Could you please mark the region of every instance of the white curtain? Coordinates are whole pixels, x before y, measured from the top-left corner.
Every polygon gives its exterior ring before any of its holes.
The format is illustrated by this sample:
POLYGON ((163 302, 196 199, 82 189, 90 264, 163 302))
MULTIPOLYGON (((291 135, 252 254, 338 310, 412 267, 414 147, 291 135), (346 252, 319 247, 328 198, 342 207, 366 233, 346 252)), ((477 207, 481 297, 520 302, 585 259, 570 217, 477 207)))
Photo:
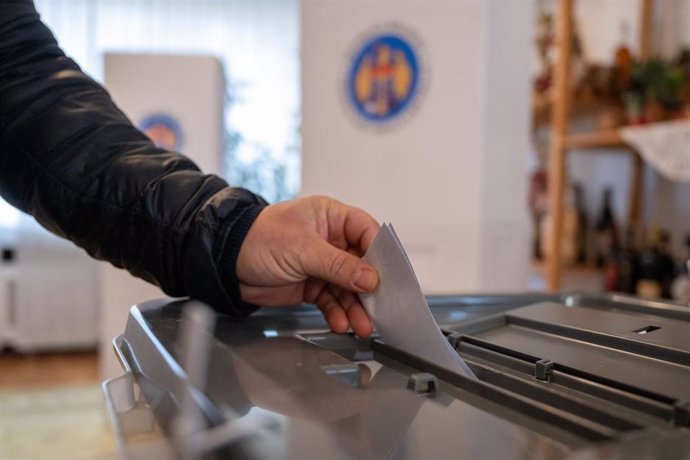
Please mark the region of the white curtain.
POLYGON ((226 176, 233 185, 246 186, 274 201, 294 197, 299 187, 299 0, 36 0, 36 6, 44 21, 52 29, 65 52, 77 61, 88 74, 100 81, 103 74, 103 53, 108 51, 215 55, 224 63, 229 94, 226 105, 226 122, 228 137, 227 159, 228 165, 226 176))

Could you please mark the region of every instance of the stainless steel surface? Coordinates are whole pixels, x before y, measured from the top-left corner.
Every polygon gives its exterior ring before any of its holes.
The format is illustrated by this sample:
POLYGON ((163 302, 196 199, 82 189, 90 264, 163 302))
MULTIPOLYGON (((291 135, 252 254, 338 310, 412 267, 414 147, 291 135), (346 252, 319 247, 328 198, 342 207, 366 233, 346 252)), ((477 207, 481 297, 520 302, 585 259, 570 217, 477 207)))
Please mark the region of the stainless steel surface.
POLYGON ((673 305, 617 296, 525 296, 457 296, 429 298, 429 306, 447 337, 477 375, 477 381, 374 339, 365 340, 329 333, 319 313, 309 307, 263 311, 240 322, 218 316, 209 358, 210 365, 205 388, 190 388, 178 361, 180 321, 185 302, 167 304, 155 300, 132 309, 121 347, 139 387, 165 433, 170 434, 169 420, 179 412, 178 401, 189 390, 216 436, 212 455, 219 458, 238 456, 262 458, 543 458, 625 458, 642 451, 649 458, 689 458, 690 441, 690 364, 687 360, 690 311, 673 305), (228 437, 224 443, 224 430, 253 423, 260 428, 240 439, 228 437), (644 335, 634 331, 651 325, 660 327, 644 335))

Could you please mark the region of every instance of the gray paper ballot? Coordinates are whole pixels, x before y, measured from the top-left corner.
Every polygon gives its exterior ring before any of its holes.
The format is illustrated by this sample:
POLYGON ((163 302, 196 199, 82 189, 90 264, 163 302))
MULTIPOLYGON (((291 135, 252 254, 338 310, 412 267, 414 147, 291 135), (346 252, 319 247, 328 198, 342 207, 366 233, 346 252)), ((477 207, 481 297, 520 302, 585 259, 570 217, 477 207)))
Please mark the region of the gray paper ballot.
POLYGON ((477 378, 464 361, 452 347, 441 332, 431 313, 411 264, 391 224, 384 224, 365 254, 363 259, 372 265, 379 273, 380 285, 374 293, 359 295, 363 305, 384 342, 418 357, 450 370, 475 378, 477 378))

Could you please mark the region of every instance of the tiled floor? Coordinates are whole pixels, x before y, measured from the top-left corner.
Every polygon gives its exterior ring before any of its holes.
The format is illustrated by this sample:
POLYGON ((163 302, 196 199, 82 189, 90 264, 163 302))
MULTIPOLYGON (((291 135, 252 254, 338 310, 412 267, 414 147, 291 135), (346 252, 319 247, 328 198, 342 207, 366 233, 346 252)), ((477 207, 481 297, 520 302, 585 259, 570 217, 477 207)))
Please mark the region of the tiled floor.
POLYGON ((98 375, 98 361, 95 353, 64 353, 41 355, 21 355, 0 353, 0 459, 15 460, 48 459, 54 460, 89 459, 116 459, 115 444, 106 420, 98 375))

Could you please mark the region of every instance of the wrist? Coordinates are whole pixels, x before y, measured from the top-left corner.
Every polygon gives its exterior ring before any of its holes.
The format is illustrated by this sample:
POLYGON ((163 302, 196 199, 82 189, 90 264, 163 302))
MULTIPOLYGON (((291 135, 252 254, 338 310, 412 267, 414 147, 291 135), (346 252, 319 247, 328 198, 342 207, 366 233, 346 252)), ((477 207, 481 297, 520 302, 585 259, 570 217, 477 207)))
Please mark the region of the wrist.
POLYGON ((237 264, 242 246, 249 230, 259 215, 267 205, 261 204, 254 204, 246 207, 233 222, 226 223, 225 237, 220 249, 218 262, 219 276, 226 289, 232 304, 240 315, 248 315, 259 307, 247 303, 243 301, 239 287, 239 279, 237 273, 237 264))

